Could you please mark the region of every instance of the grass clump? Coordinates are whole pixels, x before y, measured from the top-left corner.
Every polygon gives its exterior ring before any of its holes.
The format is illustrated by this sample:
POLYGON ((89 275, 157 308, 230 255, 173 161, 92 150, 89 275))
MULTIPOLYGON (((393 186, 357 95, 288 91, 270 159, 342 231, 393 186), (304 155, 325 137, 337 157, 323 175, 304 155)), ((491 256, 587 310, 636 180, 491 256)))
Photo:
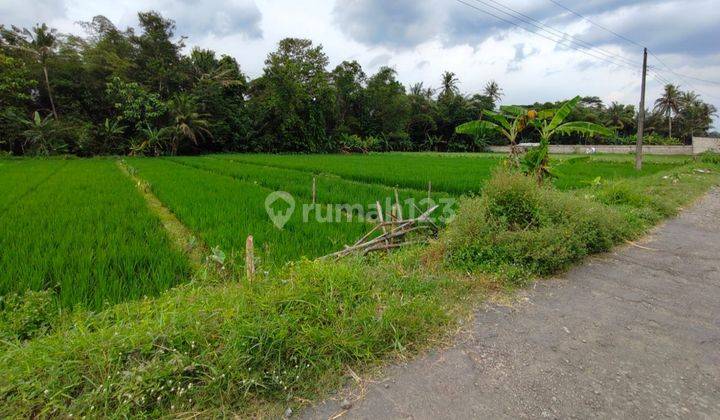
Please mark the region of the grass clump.
POLYGON ((538 186, 533 179, 518 173, 502 171, 496 173, 486 186, 481 196, 463 200, 457 218, 448 228, 440 242, 451 265, 466 270, 477 270, 500 274, 507 285, 516 287, 532 275, 548 275, 591 253, 608 249, 630 230, 625 221, 617 212, 578 197, 556 191, 550 188, 538 186))
POLYGON ((455 320, 468 301, 476 298, 479 282, 425 274, 400 254, 378 265, 358 260, 339 262, 299 262, 283 276, 245 284, 236 283, 201 287, 191 283, 171 290, 159 298, 121 304, 100 313, 75 319, 74 326, 11 348, 0 354, 0 417, 87 416, 145 416, 220 415, 249 410, 261 403, 275 403, 279 411, 316 396, 319 391, 339 384, 350 366, 355 369, 378 362, 381 358, 416 350, 455 320))
POLYGON ((28 340, 45 334, 52 330, 60 314, 58 306, 53 293, 47 290, 41 291, 27 291, 21 294, 17 293, 11 293, 0 297, 0 338, 3 342, 28 340))
POLYGON ((703 163, 711 164, 716 165, 720 165, 720 153, 708 151, 706 151, 699 156, 699 161, 703 163))
POLYGON ((662 219, 675 214, 680 208, 718 182, 718 175, 701 170, 694 164, 640 178, 601 183, 592 187, 568 193, 537 185, 532 179, 518 173, 499 171, 488 182, 481 196, 463 200, 455 220, 443 234, 437 246, 441 248, 446 260, 451 266, 469 271, 479 271, 496 274, 503 284, 510 287, 521 285, 533 276, 546 276, 564 269, 574 262, 588 255, 609 250, 614 245, 638 235, 662 219))

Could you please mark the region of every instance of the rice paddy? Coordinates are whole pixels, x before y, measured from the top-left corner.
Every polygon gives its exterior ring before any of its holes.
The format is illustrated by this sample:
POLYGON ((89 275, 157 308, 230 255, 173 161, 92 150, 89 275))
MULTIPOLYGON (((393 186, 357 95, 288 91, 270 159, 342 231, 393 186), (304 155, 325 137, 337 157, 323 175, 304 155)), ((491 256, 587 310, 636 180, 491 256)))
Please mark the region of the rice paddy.
MULTIPOLYGON (((242 268, 247 235, 255 238, 256 262, 260 272, 271 272, 293 261, 325 255, 355 241, 373 225, 348 206, 357 205, 372 220, 376 201, 386 210, 398 194, 405 215, 425 209, 429 183, 433 200, 478 193, 501 161, 498 155, 373 154, 369 155, 223 155, 164 158, 131 158, 126 161, 135 173, 194 236, 226 257, 230 271, 242 268), (286 191, 295 199, 295 209, 280 230, 266 212, 266 197, 276 191, 286 191)), ((171 242, 157 216, 150 210, 132 180, 120 171, 114 159, 5 159, 0 163, 0 296, 30 290, 52 290, 61 306, 100 309, 106 305, 158 294, 193 277, 184 251, 171 242)), ((610 159, 599 157, 566 158, 557 160, 555 185, 562 190, 587 187, 598 180, 644 176, 671 168, 681 163, 670 160, 648 162, 641 174, 633 170, 630 156, 610 159)), ((271 204, 273 211, 286 212, 290 206, 281 202, 271 204)))
POLYGON ((27 290, 53 290, 62 306, 82 305, 94 309, 122 301, 156 295, 188 278, 188 265, 182 254, 172 248, 161 225, 149 212, 131 182, 119 172, 112 159, 56 161, 31 160, 16 162, 2 173, 3 198, 12 197, 0 216, 0 295, 27 290))

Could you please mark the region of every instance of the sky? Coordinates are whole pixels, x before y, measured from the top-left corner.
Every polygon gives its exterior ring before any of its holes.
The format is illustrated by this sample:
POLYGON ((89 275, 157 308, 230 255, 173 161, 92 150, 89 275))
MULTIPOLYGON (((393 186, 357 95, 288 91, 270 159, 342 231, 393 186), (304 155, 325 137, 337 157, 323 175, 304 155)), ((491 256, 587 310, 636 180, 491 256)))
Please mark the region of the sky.
POLYGON ((28 27, 43 21, 63 32, 81 34, 83 28, 76 22, 90 20, 93 16, 104 15, 122 29, 137 25, 137 11, 156 10, 177 23, 176 34, 186 36, 188 49, 197 46, 234 56, 248 76, 255 77, 261 74, 266 56, 285 37, 303 37, 323 45, 333 67, 344 60, 358 60, 369 75, 386 65, 396 69, 400 80, 407 85, 422 82, 427 86, 438 87, 442 71, 456 72, 463 93, 478 93, 489 80, 496 80, 505 92, 503 103, 525 104, 566 99, 576 95, 601 97, 605 102, 639 103, 643 44, 650 49, 647 101, 650 105, 659 94, 666 79, 680 85, 683 90, 694 90, 720 110, 720 85, 699 80, 720 81, 720 7, 718 0, 312 0, 38 0, 32 1, 0 0, 0 24, 28 27), (629 42, 595 25, 599 25, 636 43, 629 42), (509 23, 513 22, 543 35, 537 35, 509 23), (563 6, 587 18, 592 22, 566 10, 563 6), (513 11, 523 13, 519 22, 513 11), (480 11, 489 11, 503 21, 480 11))

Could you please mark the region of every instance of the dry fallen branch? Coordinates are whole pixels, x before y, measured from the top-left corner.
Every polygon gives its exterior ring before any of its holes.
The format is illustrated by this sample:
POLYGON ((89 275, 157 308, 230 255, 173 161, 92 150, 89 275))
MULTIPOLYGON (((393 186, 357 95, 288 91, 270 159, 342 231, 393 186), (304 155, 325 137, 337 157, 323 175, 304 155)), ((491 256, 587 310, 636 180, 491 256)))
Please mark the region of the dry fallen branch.
POLYGON ((437 232, 437 226, 430 220, 430 216, 439 206, 433 206, 416 218, 407 220, 398 220, 384 221, 382 215, 382 210, 378 201, 377 205, 378 211, 378 223, 352 246, 347 246, 342 250, 319 258, 324 259, 333 258, 338 259, 353 254, 358 254, 365 255, 374 251, 388 250, 418 243, 424 242, 424 240, 407 241, 403 240, 409 233, 418 231, 429 230, 433 232, 437 232), (373 238, 372 235, 382 229, 383 233, 373 238))

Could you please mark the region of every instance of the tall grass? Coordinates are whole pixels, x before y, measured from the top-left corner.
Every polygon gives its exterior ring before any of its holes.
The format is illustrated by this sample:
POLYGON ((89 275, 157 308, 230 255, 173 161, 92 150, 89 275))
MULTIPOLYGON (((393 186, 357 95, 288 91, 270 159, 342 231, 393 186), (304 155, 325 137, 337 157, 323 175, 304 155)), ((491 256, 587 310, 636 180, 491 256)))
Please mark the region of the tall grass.
MULTIPOLYGON (((398 153, 394 154, 350 155, 218 155, 217 159, 222 159, 281 168, 287 168, 314 173, 328 173, 359 181, 389 185, 399 185, 404 187, 426 191, 430 181, 433 189, 457 196, 465 194, 475 194, 481 192, 484 184, 503 159, 503 155, 446 155, 398 153)), ((587 187, 598 177, 607 180, 613 179, 641 177, 672 168, 686 162, 688 158, 649 159, 641 172, 635 171, 633 163, 629 156, 603 156, 565 157, 556 160, 554 171, 559 176, 554 182, 557 188, 564 190, 587 187)))
POLYGON ((233 283, 201 287, 194 283, 171 290, 160 298, 122 304, 94 317, 75 320, 75 327, 0 353, 0 416, 5 417, 124 417, 252 417, 250 410, 262 403, 275 404, 277 418, 287 406, 296 407, 326 389, 340 385, 349 367, 357 370, 393 354, 404 354, 419 349, 448 326, 478 293, 481 283, 449 276, 429 277, 416 266, 396 257, 378 264, 359 260, 299 263, 281 276, 246 284, 233 283))
POLYGON ((590 187, 597 178, 606 181, 610 180, 636 178, 650 175, 677 167, 677 163, 671 161, 663 162, 645 162, 642 171, 637 171, 634 166, 634 161, 616 159, 607 161, 605 157, 589 157, 572 158, 565 160, 553 167, 553 173, 558 176, 553 182, 557 189, 566 190, 590 187))
POLYGON ((72 160, 62 163, 55 161, 25 161, 18 167, 19 173, 30 170, 28 177, 16 187, 13 202, 0 216, 0 295, 29 290, 51 290, 60 304, 66 307, 80 305, 92 309, 101 309, 106 305, 146 296, 155 296, 188 278, 188 265, 182 254, 173 250, 160 224, 148 211, 144 202, 128 179, 121 174, 112 160, 72 160), (31 192, 18 196, 16 192, 29 187, 31 192))
POLYGON ((463 270, 497 274, 509 286, 517 286, 534 277, 551 275, 588 255, 609 250, 612 246, 635 237, 664 218, 674 215, 687 203, 720 181, 720 177, 715 170, 710 171, 702 170, 702 164, 684 166, 650 176, 604 182, 569 193, 560 192, 552 188, 538 186, 533 180, 521 174, 501 171, 490 180, 481 196, 464 200, 460 205, 457 218, 447 229, 433 251, 435 255, 442 254, 449 265, 463 270))
MULTIPOLYGON (((387 200, 395 201, 393 184, 386 185, 347 180, 331 174, 323 174, 315 175, 309 172, 298 170, 248 164, 230 160, 207 157, 179 157, 170 159, 174 162, 229 176, 241 181, 255 184, 276 191, 287 191, 295 197, 301 198, 306 202, 311 200, 313 177, 316 181, 316 198, 318 203, 329 204, 351 204, 358 203, 366 206, 379 201, 384 207, 387 200)), ((422 191, 399 187, 398 192, 405 215, 409 213, 413 206, 404 202, 408 199, 413 199, 417 206, 421 206, 421 201, 427 198, 427 191, 422 191)), ((436 201, 447 194, 432 193, 431 198, 436 201)))
MULTIPOLYGON (((302 205, 311 202, 306 196, 298 197, 294 213, 282 230, 273 224, 265 209, 265 199, 273 190, 253 182, 241 181, 231 176, 182 165, 166 160, 140 159, 128 159, 129 164, 138 170, 138 176, 149 182, 152 190, 182 222, 199 236, 211 247, 219 246, 237 266, 242 266, 246 237, 252 234, 255 241, 257 264, 264 270, 271 270, 291 261, 306 257, 317 257, 337 250, 357 240, 368 228, 367 224, 356 219, 348 223, 344 217, 340 223, 323 223, 316 221, 315 212, 309 213, 308 223, 304 223, 302 205)), ((328 210, 321 206, 319 214, 324 217, 328 210)))
POLYGON ((364 155, 219 155, 220 158, 255 164, 295 169, 316 173, 331 173, 350 179, 366 182, 388 185, 397 185, 427 192, 428 182, 432 183, 432 189, 458 195, 480 191, 485 180, 490 176, 492 169, 500 163, 501 156, 484 155, 480 158, 457 156, 446 157, 429 155, 393 154, 372 154, 364 155))
MULTIPOLYGON (((670 215, 720 181, 716 166, 711 173, 694 171, 703 166, 689 165, 661 174, 564 193, 541 187, 519 175, 497 175, 480 196, 465 201, 457 218, 437 246, 368 259, 351 259, 338 262, 303 261, 255 282, 202 285, 194 283, 177 287, 157 298, 124 303, 97 314, 73 318, 73 326, 0 352, 0 417, 83 417, 251 417, 260 406, 270 404, 273 410, 260 412, 268 417, 280 415, 288 406, 296 408, 330 388, 339 386, 349 368, 357 371, 394 355, 405 355, 429 345, 479 298, 486 287, 496 287, 479 271, 488 271, 508 285, 517 286, 526 275, 551 273, 590 253, 601 251, 624 239, 639 234, 663 216, 670 215), (439 246, 448 266, 433 265, 439 246), (649 199, 637 200, 637 193, 649 199)), ((197 192, 190 184, 214 181, 222 185, 222 176, 188 168, 164 161, 140 161, 140 174, 167 173, 178 184, 197 192)), ((198 197, 201 202, 214 195, 219 202, 249 187, 227 176, 227 186, 198 197)))

